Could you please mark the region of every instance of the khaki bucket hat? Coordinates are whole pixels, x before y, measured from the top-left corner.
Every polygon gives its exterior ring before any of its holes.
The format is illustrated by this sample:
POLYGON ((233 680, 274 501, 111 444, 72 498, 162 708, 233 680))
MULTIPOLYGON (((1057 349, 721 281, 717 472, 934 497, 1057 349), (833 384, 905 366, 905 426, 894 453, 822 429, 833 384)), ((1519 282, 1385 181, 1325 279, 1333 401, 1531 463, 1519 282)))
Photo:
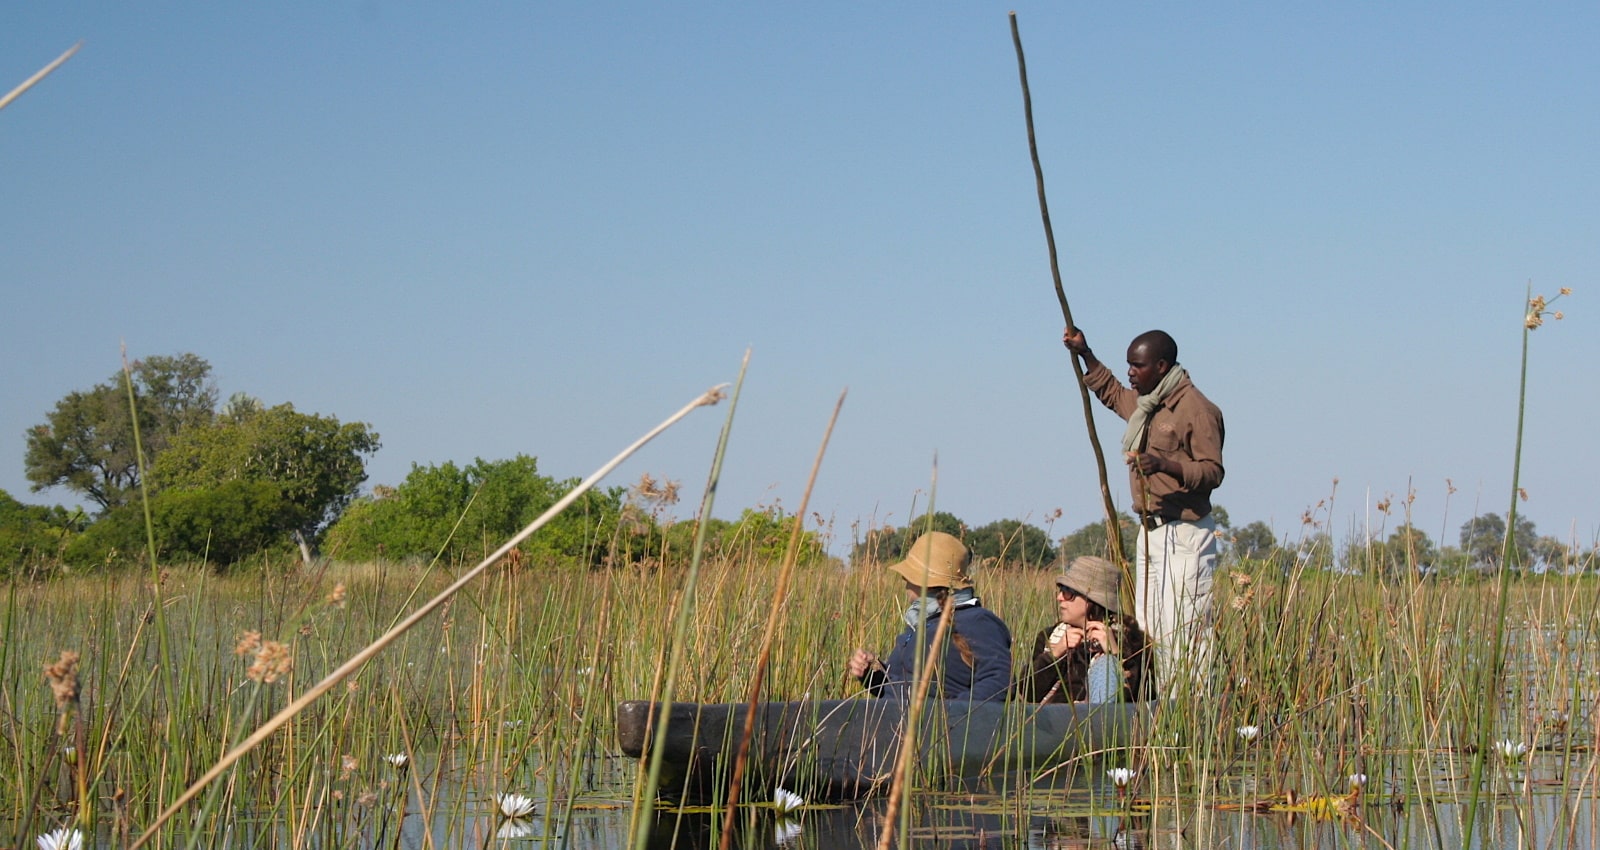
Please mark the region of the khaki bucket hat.
POLYGON ((905 559, 888 567, 913 585, 957 589, 969 588, 973 585, 968 571, 971 563, 971 553, 958 538, 943 532, 930 532, 921 536, 909 547, 905 559))
POLYGON ((1063 573, 1054 578, 1055 583, 1075 591, 1112 612, 1121 614, 1120 594, 1121 570, 1109 560, 1095 556, 1081 556, 1072 560, 1063 573))

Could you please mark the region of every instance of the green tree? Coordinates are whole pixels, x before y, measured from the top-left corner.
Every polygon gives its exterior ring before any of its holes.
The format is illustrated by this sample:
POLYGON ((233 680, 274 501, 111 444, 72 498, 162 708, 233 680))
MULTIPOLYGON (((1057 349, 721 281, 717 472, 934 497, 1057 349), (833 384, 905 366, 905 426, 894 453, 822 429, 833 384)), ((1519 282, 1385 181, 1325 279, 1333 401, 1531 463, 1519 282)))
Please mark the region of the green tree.
POLYGON ((1421 569, 1433 567, 1439 558, 1439 550, 1426 532, 1412 525, 1406 524, 1395 529, 1385 543, 1385 553, 1392 573, 1399 574, 1414 569, 1421 569))
POLYGON ((936 512, 931 515, 921 515, 902 529, 887 525, 881 528, 869 530, 864 537, 853 546, 851 556, 852 564, 893 563, 903 559, 910 544, 923 534, 932 531, 939 531, 964 539, 967 532, 966 524, 949 512, 936 512))
MULTIPOLYGON (((292 551, 285 529, 290 528, 298 512, 275 483, 269 481, 234 479, 210 487, 169 489, 156 492, 150 498, 150 530, 161 562, 202 562, 227 566, 262 553, 292 551)), ((148 552, 143 506, 136 502, 110 510, 68 545, 64 559, 72 565, 91 568, 120 561, 143 562, 148 552)))
MULTIPOLYGON (((738 521, 718 527, 714 525, 708 529, 708 544, 712 550, 729 559, 769 564, 781 563, 793 533, 794 517, 785 513, 780 506, 762 508, 748 508, 742 511, 738 521)), ((796 562, 805 563, 816 561, 824 556, 823 548, 815 533, 808 530, 802 530, 796 562)))
POLYGON ((1282 548, 1271 527, 1267 523, 1258 520, 1250 523, 1235 531, 1231 536, 1229 552, 1238 560, 1277 560, 1276 556, 1282 554, 1282 548))
MULTIPOLYGON (((1105 558, 1111 557, 1106 527, 1102 519, 1085 525, 1062 539, 1059 546, 1060 558, 1065 563, 1078 556, 1090 555, 1105 558)), ((1123 552, 1131 559, 1136 551, 1137 533, 1139 527, 1130 515, 1118 511, 1117 515, 1123 552)))
MULTIPOLYGON (((1488 513, 1469 520, 1460 527, 1460 548, 1469 555, 1474 565, 1489 569, 1499 568, 1507 529, 1505 520, 1497 513, 1488 513)), ((1532 546, 1537 537, 1533 521, 1525 517, 1518 516, 1512 548, 1513 562, 1507 566, 1516 569, 1525 569, 1533 565, 1532 546)))
POLYGON ((217 394, 210 382, 210 365, 198 356, 186 353, 175 357, 155 356, 130 364, 127 382, 121 372, 86 391, 74 391, 59 401, 44 422, 27 431, 25 473, 35 492, 54 486, 65 486, 107 510, 126 503, 139 486, 140 476, 127 388, 130 382, 138 415, 138 429, 147 464, 152 463, 181 431, 208 424, 213 418, 217 394))
POLYGON ((1036 526, 1013 519, 1005 519, 996 521, 969 532, 966 542, 976 559, 988 559, 1042 568, 1052 563, 1056 557, 1056 550, 1047 533, 1036 526))
POLYGON ((1547 569, 1559 572, 1566 572, 1570 570, 1575 562, 1574 550, 1558 538, 1548 535, 1538 537, 1531 545, 1532 552, 1547 569))
POLYGON ((1326 530, 1305 535, 1299 543, 1295 553, 1296 564, 1308 569, 1331 570, 1335 564, 1335 547, 1331 536, 1326 530))
POLYGON ((47 507, 21 503, 0 489, 0 572, 9 573, 46 565, 57 560, 69 541, 88 524, 81 511, 70 511, 61 506, 47 507))
POLYGON ((1436 566, 1439 554, 1429 536, 1422 530, 1409 525, 1403 525, 1393 531, 1386 540, 1368 540, 1357 534, 1347 540, 1339 561, 1347 570, 1368 572, 1391 577, 1402 577, 1436 566))
MULTIPOLYGON (((363 423, 342 423, 337 418, 296 412, 290 403, 266 409, 240 406, 208 427, 181 430, 151 468, 150 478, 156 490, 211 490, 235 481, 266 482, 276 487, 284 509, 274 512, 280 534, 293 537, 309 562, 316 537, 353 500, 366 476, 364 460, 379 449, 379 436, 363 423)), ((225 503, 238 503, 232 496, 225 503)))
MULTIPOLYGON (((538 474, 536 457, 520 455, 510 460, 492 461, 477 460, 465 469, 453 463, 425 466, 414 465, 405 480, 395 488, 377 488, 372 497, 358 501, 327 531, 326 548, 345 559, 442 557, 452 562, 480 558, 504 543, 578 484, 578 478, 560 481, 538 474)), ((523 544, 522 551, 535 560, 558 564, 575 562, 593 566, 604 563, 616 538, 624 488, 614 488, 605 492, 590 491, 523 544)))

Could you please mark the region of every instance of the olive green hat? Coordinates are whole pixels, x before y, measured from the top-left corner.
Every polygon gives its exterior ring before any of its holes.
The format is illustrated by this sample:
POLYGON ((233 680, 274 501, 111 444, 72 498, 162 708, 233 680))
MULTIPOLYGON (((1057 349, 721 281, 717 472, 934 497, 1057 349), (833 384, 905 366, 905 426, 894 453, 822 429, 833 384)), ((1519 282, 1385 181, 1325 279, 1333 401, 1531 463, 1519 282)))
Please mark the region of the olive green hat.
POLYGON ((944 532, 930 532, 918 538, 908 549, 905 559, 888 567, 912 584, 918 586, 964 589, 972 586, 969 570, 972 558, 970 551, 958 538, 944 532))

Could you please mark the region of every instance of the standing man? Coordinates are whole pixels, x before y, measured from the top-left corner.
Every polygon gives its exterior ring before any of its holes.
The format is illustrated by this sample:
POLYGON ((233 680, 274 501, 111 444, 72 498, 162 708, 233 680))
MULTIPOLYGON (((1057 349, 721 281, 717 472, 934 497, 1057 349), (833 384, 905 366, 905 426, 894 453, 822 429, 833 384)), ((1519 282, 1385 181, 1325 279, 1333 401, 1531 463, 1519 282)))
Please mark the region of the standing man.
POLYGON ((1094 356, 1082 332, 1068 327, 1063 336, 1064 345, 1084 361, 1086 386, 1110 409, 1129 423, 1121 444, 1129 470, 1133 505, 1142 526, 1137 535, 1135 615, 1155 647, 1155 671, 1158 697, 1171 699, 1197 678, 1208 654, 1211 623, 1211 587, 1219 550, 1209 494, 1223 481, 1222 451, 1225 430, 1221 412, 1192 383, 1178 360, 1177 345, 1169 334, 1155 329, 1135 337, 1127 349, 1129 387, 1122 387, 1110 370, 1094 356))

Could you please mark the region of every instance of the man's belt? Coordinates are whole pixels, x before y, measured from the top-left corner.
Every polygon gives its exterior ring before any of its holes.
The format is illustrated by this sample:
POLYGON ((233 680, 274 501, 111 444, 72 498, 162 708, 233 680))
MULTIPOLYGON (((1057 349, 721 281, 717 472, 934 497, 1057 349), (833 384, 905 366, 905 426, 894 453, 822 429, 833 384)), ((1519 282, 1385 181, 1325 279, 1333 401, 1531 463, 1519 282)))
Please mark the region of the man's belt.
POLYGON ((1142 525, 1148 530, 1155 530, 1161 526, 1173 521, 1173 519, 1157 514, 1143 514, 1140 516, 1142 525))

